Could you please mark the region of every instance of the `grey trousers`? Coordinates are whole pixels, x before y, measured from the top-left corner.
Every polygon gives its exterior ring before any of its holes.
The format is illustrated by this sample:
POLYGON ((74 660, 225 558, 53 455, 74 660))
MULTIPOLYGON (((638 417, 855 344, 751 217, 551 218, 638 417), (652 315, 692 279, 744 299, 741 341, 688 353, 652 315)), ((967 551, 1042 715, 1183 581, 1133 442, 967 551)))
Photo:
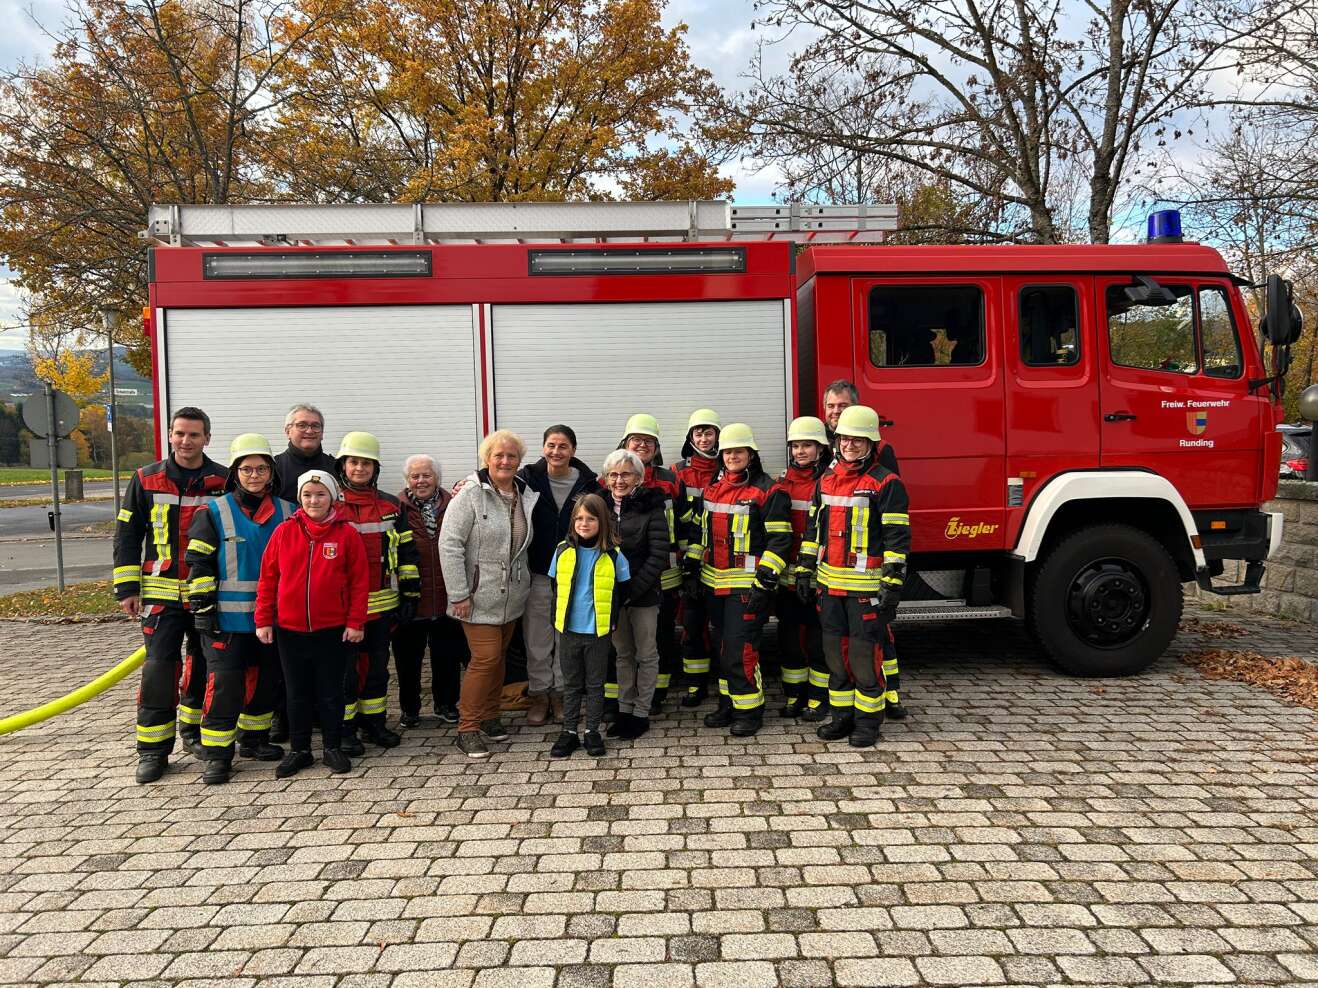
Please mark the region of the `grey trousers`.
POLYGON ((604 704, 604 682, 607 672, 610 638, 567 631, 559 636, 559 654, 563 676, 563 730, 571 734, 577 731, 584 699, 585 715, 585 728, 587 732, 598 731, 601 724, 604 704))
POLYGON ((613 642, 617 655, 619 697, 618 708, 620 713, 629 713, 642 718, 648 718, 658 676, 660 660, 656 637, 659 609, 658 605, 646 607, 623 607, 613 635, 613 642))
POLYGON ((553 626, 553 581, 546 575, 532 574, 530 592, 527 600, 522 623, 528 674, 527 694, 535 697, 563 687, 563 677, 557 652, 557 633, 553 626))

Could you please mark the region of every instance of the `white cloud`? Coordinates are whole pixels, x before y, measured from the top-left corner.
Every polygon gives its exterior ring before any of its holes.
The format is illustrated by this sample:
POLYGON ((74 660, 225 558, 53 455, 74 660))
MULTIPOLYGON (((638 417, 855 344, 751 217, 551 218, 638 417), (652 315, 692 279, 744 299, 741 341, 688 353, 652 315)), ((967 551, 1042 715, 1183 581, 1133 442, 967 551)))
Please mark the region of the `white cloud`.
POLYGON ((19 297, 13 279, 13 272, 0 265, 0 351, 19 350, 23 348, 27 338, 26 328, 17 326, 23 319, 19 297))
POLYGON ((20 61, 30 62, 46 57, 54 46, 42 27, 52 30, 58 29, 64 15, 64 5, 58 0, 30 0, 20 8, 16 2, 12 4, 5 20, 5 30, 0 33, 0 66, 6 71, 16 68, 20 61))

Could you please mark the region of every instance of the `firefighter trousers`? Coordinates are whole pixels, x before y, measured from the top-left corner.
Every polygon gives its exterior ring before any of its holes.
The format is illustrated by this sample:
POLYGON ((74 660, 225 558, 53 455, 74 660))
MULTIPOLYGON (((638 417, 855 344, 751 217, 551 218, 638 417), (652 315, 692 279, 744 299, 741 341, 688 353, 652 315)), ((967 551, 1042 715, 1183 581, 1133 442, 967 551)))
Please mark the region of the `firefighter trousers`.
POLYGON ((675 588, 661 591, 656 634, 656 642, 659 654, 659 663, 654 698, 655 703, 662 703, 682 662, 682 651, 677 631, 679 604, 679 593, 675 588))
POLYGON ((389 663, 391 632, 394 624, 394 613, 390 612, 368 621, 364 630, 365 636, 362 642, 350 647, 350 660, 344 675, 344 734, 350 736, 355 733, 359 723, 372 723, 384 727, 387 708, 387 693, 389 681, 389 663))
POLYGON ((774 607, 778 618, 778 639, 783 690, 788 700, 795 700, 803 696, 815 701, 814 707, 827 698, 828 667, 823 654, 822 635, 818 611, 812 604, 803 604, 797 596, 794 588, 779 589, 774 607))
POLYGON ((887 688, 883 669, 885 644, 890 640, 889 629, 879 613, 877 597, 839 596, 820 594, 819 610, 824 652, 829 668, 829 701, 836 717, 854 713, 857 726, 867 725, 876 730, 883 721, 887 688))
POLYGON ((256 744, 268 741, 272 719, 278 653, 274 645, 263 645, 253 633, 218 632, 201 636, 206 658, 207 676, 201 728, 201 744, 207 758, 232 761, 236 742, 241 731, 242 742, 256 744))
POLYGON ((137 710, 136 739, 138 753, 171 753, 174 747, 176 730, 189 738, 198 738, 202 721, 206 680, 205 656, 193 624, 192 613, 179 606, 152 604, 143 608, 142 627, 147 655, 142 668, 137 710))
POLYGON ((761 717, 765 701, 759 664, 762 635, 768 616, 767 612, 756 615, 748 611, 750 591, 736 591, 722 596, 708 590, 705 598, 719 658, 719 687, 721 704, 730 704, 735 719, 755 719, 761 717))
POLYGON ((714 643, 710 632, 708 606, 704 593, 695 600, 689 598, 682 600, 682 622, 683 632, 681 646, 684 681, 687 694, 703 693, 711 674, 711 658, 714 653, 714 643))

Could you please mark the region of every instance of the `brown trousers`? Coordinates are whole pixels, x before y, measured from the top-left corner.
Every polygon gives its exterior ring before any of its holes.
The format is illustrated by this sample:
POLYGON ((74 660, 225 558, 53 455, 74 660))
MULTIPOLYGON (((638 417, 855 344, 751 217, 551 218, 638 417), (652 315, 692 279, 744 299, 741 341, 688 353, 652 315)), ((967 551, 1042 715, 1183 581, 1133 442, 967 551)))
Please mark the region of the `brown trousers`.
POLYGON ((459 705, 460 720, 458 732, 480 731, 481 722, 499 718, 502 691, 504 683, 506 653, 514 633, 516 621, 500 625, 462 623, 462 627, 467 639, 471 657, 462 681, 459 705))

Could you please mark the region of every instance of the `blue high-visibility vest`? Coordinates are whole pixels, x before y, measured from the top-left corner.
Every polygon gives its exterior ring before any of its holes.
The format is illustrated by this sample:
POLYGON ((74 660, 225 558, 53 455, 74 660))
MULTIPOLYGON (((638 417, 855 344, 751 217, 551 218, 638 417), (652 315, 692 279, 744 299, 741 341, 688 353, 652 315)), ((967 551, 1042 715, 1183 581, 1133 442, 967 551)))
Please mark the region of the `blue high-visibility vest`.
POLYGON ((218 567, 217 624, 220 631, 255 633, 254 614, 262 557, 275 528, 294 513, 295 509, 291 503, 274 497, 274 511, 264 524, 258 524, 240 508, 234 493, 230 492, 221 497, 212 499, 206 505, 220 539, 217 554, 218 567))

